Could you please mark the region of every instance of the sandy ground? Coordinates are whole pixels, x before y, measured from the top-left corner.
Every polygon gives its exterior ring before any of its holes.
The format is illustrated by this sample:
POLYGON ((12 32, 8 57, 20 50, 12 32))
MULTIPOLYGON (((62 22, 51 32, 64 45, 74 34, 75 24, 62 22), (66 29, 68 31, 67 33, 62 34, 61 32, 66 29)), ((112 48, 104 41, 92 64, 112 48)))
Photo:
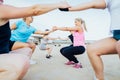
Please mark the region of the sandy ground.
MULTIPOLYGON (((46 59, 45 56, 47 52, 45 51, 41 51, 37 46, 36 49, 32 57, 32 59, 37 61, 37 64, 31 65, 26 75, 23 80, 93 80, 93 77, 94 73, 88 58, 86 52, 84 54, 80 55, 78 55, 76 56, 81 63, 82 63, 83 67, 84 68, 76 69, 71 66, 64 65, 65 62, 67 62, 67 59, 66 59, 61 55, 59 51, 61 47, 66 46, 65 44, 64 44, 59 47, 57 46, 53 46, 53 50, 52 53, 53 57, 50 59, 46 59)), ((105 70, 105 78, 106 76, 108 80, 120 80, 120 63, 118 55, 105 55, 103 56, 102 57, 104 64, 105 68, 104 72, 105 70)))

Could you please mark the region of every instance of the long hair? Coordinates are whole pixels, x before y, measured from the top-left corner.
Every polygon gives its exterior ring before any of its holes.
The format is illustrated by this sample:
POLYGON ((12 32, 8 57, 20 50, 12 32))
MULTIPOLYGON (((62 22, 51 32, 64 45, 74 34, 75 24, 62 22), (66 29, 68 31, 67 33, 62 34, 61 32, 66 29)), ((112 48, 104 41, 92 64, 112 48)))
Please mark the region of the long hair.
POLYGON ((75 20, 79 21, 79 23, 80 21, 83 26, 85 31, 87 31, 86 25, 84 20, 80 18, 76 18, 75 20))

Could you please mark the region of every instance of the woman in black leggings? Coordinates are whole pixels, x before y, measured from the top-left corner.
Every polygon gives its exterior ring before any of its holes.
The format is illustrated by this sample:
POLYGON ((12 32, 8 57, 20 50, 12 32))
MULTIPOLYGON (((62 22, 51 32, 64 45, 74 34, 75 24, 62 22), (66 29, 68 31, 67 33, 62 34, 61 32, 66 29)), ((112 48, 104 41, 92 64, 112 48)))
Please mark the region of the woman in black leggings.
POLYGON ((75 26, 73 27, 60 27, 54 26, 53 29, 55 30, 70 31, 72 34, 68 37, 71 39, 72 43, 72 45, 65 47, 60 50, 61 54, 69 60, 66 64, 67 65, 75 64, 74 65, 73 67, 76 68, 82 68, 82 66, 74 55, 83 54, 85 51, 85 45, 84 30, 88 31, 87 30, 85 24, 85 22, 80 18, 76 18, 75 21, 75 26))
MULTIPOLYGON (((72 43, 70 46, 64 47, 60 49, 61 54, 69 60, 70 61, 64 64, 69 65, 76 63, 80 63, 79 62, 75 56, 73 55, 77 55, 82 54, 85 52, 85 48, 83 46, 73 47, 73 35, 72 34, 68 36, 72 43)), ((81 63, 80 65, 75 68, 80 68, 78 67, 82 68, 82 67, 81 63)))

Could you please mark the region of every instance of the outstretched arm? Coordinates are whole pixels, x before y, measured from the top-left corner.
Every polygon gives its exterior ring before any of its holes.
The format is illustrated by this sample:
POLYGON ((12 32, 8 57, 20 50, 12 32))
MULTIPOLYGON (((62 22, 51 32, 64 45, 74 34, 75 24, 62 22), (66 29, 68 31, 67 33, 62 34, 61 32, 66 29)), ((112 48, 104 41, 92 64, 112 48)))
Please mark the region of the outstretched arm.
POLYGON ((43 14, 58 8, 64 8, 71 7, 66 3, 68 2, 59 2, 61 3, 47 4, 38 4, 33 6, 27 7, 16 7, 8 5, 5 5, 1 4, 0 7, 0 18, 5 19, 22 18, 20 17, 34 16, 43 14))
POLYGON ((73 6, 69 8, 63 8, 62 10, 62 8, 59 10, 64 11, 79 11, 93 8, 98 9, 102 9, 106 8, 106 5, 105 0, 92 0, 92 1, 85 3, 74 6, 73 6))
POLYGON ((33 34, 39 34, 43 35, 48 34, 54 31, 51 30, 47 31, 42 31, 38 30, 33 34))
POLYGON ((80 28, 78 27, 59 27, 55 26, 54 25, 53 30, 57 30, 68 31, 73 31, 80 30, 80 28))

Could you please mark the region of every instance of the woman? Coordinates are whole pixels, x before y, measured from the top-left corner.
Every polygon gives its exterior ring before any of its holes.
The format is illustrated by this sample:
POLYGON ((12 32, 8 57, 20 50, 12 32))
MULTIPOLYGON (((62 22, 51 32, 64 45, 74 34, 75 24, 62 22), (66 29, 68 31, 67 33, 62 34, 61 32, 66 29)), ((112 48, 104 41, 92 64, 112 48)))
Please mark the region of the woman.
POLYGON ((76 55, 83 54, 85 51, 85 47, 84 32, 84 28, 87 32, 87 30, 85 26, 85 22, 80 18, 76 18, 75 21, 75 27, 53 27, 54 31, 55 30, 70 31, 72 34, 73 35, 69 36, 71 40, 73 43, 74 44, 63 48, 60 50, 61 54, 69 60, 67 63, 64 64, 69 65, 74 64, 74 66, 72 67, 77 68, 82 68, 82 66, 80 62, 79 62, 75 56, 76 55))
POLYGON ((25 47, 30 47, 32 50, 33 53, 35 49, 35 44, 33 43, 27 42, 29 38, 31 35, 32 34, 41 34, 42 35, 50 33, 50 31, 43 31, 37 30, 33 27, 30 25, 33 21, 33 18, 31 17, 24 17, 23 20, 20 20, 15 23, 11 26, 11 30, 12 30, 10 41, 11 43, 10 50, 13 50, 25 47))
MULTIPOLYGON (((48 58, 48 59, 52 57, 51 55, 52 47, 48 45, 48 41, 51 39, 48 37, 49 33, 48 34, 44 34, 41 40, 41 44, 39 46, 40 50, 47 50, 48 54, 47 53, 46 58, 48 58)), ((44 31, 47 31, 54 32, 47 29, 44 31)))
POLYGON ((109 13, 110 13, 111 20, 110 31, 113 35, 113 36, 106 38, 105 38, 94 43, 87 46, 87 50, 89 58, 95 72, 96 78, 95 80, 104 80, 104 67, 101 56, 104 55, 110 54, 114 54, 118 53, 120 57, 120 23, 119 25, 120 18, 119 13, 120 15, 120 1, 118 0, 93 0, 91 1, 90 1, 86 3, 77 5, 78 6, 73 6, 70 8, 65 8, 60 10, 65 11, 80 11, 93 8, 96 9, 103 9, 107 8, 109 13))
MULTIPOLYGON (((29 63, 28 59, 29 57, 30 59, 31 51, 28 47, 24 52, 18 51, 20 52, 17 52, 21 54, 8 54, 9 52, 9 47, 10 43, 9 42, 11 34, 11 31, 9 25, 9 19, 20 18, 24 17, 40 15, 48 12, 58 8, 62 8, 69 7, 69 5, 65 2, 50 4, 42 4, 44 5, 39 4, 27 7, 22 7, 20 8, 8 5, 3 4, 3 0, 0 0, 0 58, 1 56, 0 61, 0 73, 4 73, 2 74, 0 74, 0 79, 3 80, 18 80, 23 78, 27 71, 29 67, 29 63), (22 55, 23 54, 25 55, 22 55)), ((15 53, 17 53, 16 51, 15 53)))

